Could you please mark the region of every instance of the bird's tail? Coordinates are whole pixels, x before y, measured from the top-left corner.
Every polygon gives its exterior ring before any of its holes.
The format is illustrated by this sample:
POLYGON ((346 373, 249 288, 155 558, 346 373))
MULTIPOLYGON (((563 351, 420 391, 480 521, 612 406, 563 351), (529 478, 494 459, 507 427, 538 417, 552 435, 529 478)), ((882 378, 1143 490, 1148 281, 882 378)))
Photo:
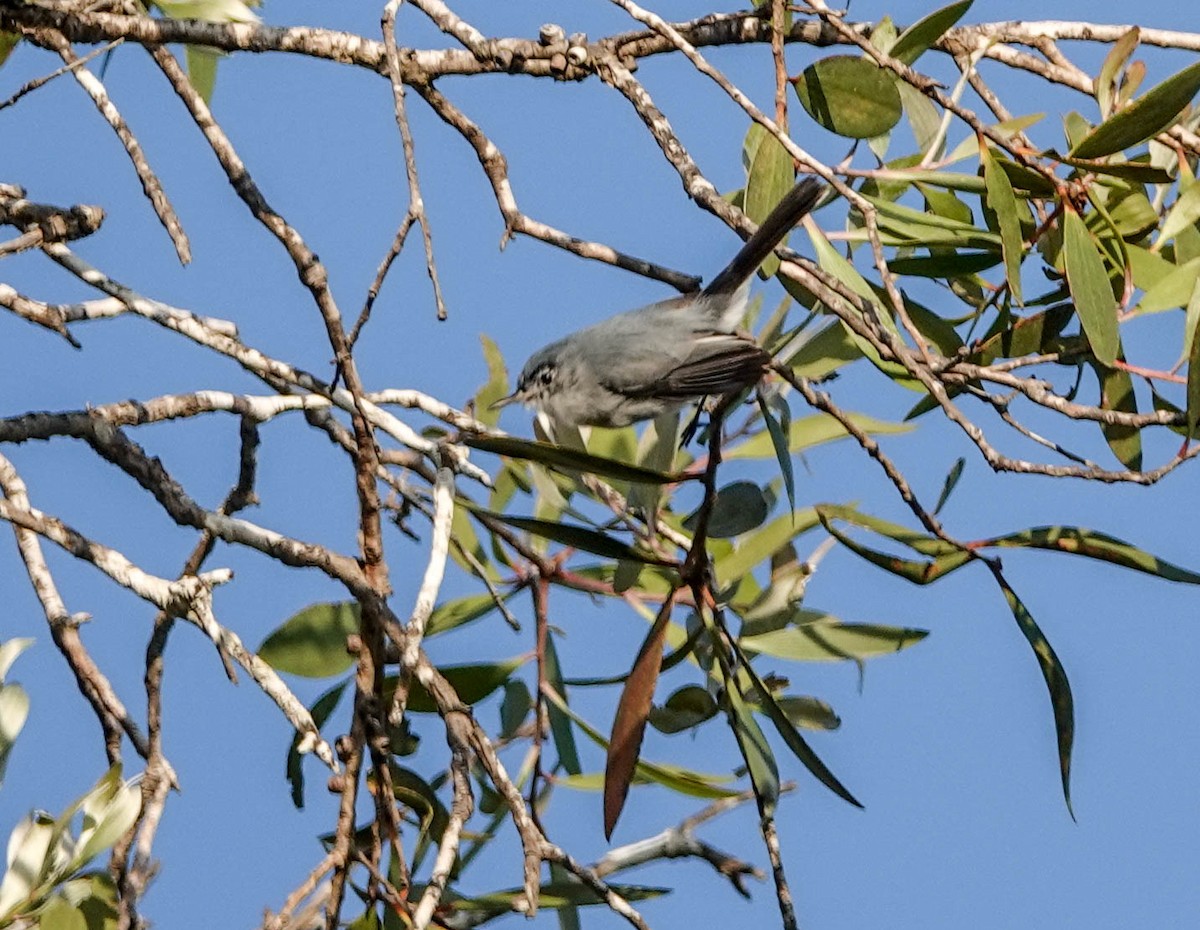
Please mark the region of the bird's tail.
POLYGON ((745 243, 733 259, 702 291, 703 297, 721 297, 732 295, 745 283, 797 223, 815 206, 825 187, 817 178, 807 178, 794 186, 779 202, 745 243))

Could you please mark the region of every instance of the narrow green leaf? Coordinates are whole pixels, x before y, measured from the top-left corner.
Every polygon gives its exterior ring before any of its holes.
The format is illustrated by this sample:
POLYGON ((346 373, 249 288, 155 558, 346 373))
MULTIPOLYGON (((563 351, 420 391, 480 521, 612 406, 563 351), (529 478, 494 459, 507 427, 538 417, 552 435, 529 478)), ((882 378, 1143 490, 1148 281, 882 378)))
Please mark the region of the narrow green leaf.
POLYGON ((462 437, 462 442, 469 447, 482 451, 513 458, 537 462, 543 465, 590 473, 595 475, 627 481, 654 484, 671 484, 686 480, 689 476, 665 473, 600 457, 584 451, 544 442, 525 440, 514 437, 502 437, 467 434, 462 437))
POLYGON ((790 451, 790 410, 785 401, 780 400, 779 406, 780 414, 778 419, 773 415, 768 402, 761 392, 757 392, 757 398, 780 469, 789 504, 789 511, 795 512, 795 483, 790 451))
MULTIPOLYGON (((790 455, 806 451, 825 443, 845 438, 848 434, 838 422, 823 414, 816 414, 791 421, 786 448, 790 455)), ((743 458, 768 458, 773 454, 778 455, 773 437, 768 434, 761 433, 727 450, 723 456, 728 459, 743 458)), ((866 414, 851 413, 850 418, 854 423, 869 434, 878 435, 891 435, 909 432, 914 427, 904 424, 881 420, 866 414)))
POLYGON ((752 709, 739 692, 735 681, 727 680, 725 697, 729 705, 729 721, 747 769, 753 789, 764 815, 769 817, 773 814, 780 791, 778 768, 773 752, 754 716, 752 709))
POLYGON ((833 661, 852 660, 856 661, 897 652, 928 637, 928 630, 869 623, 845 623, 830 618, 817 621, 788 626, 739 639, 739 645, 749 653, 763 654, 794 661, 833 661))
POLYGON ((892 272, 899 275, 935 278, 949 278, 970 276, 989 269, 1004 260, 1002 255, 991 252, 952 252, 931 255, 888 259, 888 267, 892 272))
MULTIPOLYGON (((1136 414, 1138 408, 1132 378, 1128 371, 1118 368, 1107 368, 1098 364, 1092 366, 1098 378, 1100 389, 1100 409, 1136 414)), ((1142 465, 1142 445, 1140 428, 1102 422, 1101 429, 1107 443, 1116 458, 1128 469, 1139 471, 1142 465)))
POLYGON ((488 381, 475 393, 475 418, 489 426, 495 426, 500 416, 500 409, 492 409, 492 405, 506 395, 508 382, 507 368, 499 348, 493 340, 482 333, 480 339, 483 355, 488 369, 488 381))
MULTIPOLYGON (((581 775, 582 769, 569 714, 559 703, 551 701, 547 707, 547 714, 559 762, 564 770, 570 775, 581 775)), ((561 696, 561 702, 564 706, 569 699, 555 643, 555 636, 551 634, 546 636, 546 679, 556 696, 561 696)))
MULTIPOLYGON (((774 696, 757 674, 750 662, 745 662, 741 667, 754 686, 761 710, 765 713, 784 742, 795 756, 818 781, 839 797, 856 807, 863 808, 862 804, 848 790, 817 755, 778 704, 774 696)), ((776 794, 778 790, 778 776, 773 755, 768 758, 770 769, 766 774, 774 776, 776 794)), ((754 733, 749 731, 745 736, 749 743, 753 743, 754 733)), ((727 689, 729 694, 737 694, 737 687, 727 689)), ((749 767, 751 757, 745 756, 749 767)), ((762 733, 758 730, 757 736, 761 739, 762 733)))
POLYGON ((1014 191, 1007 174, 998 165, 990 147, 986 146, 982 149, 985 182, 987 186, 986 206, 994 213, 999 228, 1006 273, 1006 280, 1012 297, 1019 306, 1023 304, 1020 275, 1024 251, 1024 243, 1014 191))
POLYGON ((1104 262, 1096 245, 1080 216, 1069 207, 1063 214, 1064 260, 1067 279, 1081 324, 1096 358, 1107 366, 1112 367, 1120 348, 1115 301, 1104 262))
MULTIPOLYGON (((451 630, 485 616, 496 608, 496 599, 489 593, 466 596, 441 603, 435 607, 426 625, 425 635, 429 637, 451 630)), ((514 592, 509 592, 501 595, 501 600, 505 600, 514 592)))
POLYGON ((841 55, 827 57, 808 66, 792 83, 797 96, 804 108, 817 123, 839 135, 859 140, 885 134, 898 123, 903 113, 900 95, 894 79, 871 60, 856 56, 841 55))
POLYGON ((329 677, 349 669, 354 661, 346 650, 346 637, 359 631, 360 607, 356 601, 343 602, 312 604, 294 615, 267 637, 258 649, 258 656, 278 671, 314 678, 329 677))
POLYGON ((864 528, 884 537, 900 543, 924 555, 939 556, 953 554, 959 552, 959 547, 924 532, 912 530, 902 525, 864 514, 852 507, 825 503, 817 506, 817 514, 826 527, 831 520, 840 520, 864 528))
MULTIPOLYGON (((748 173, 744 201, 744 210, 747 216, 757 224, 762 222, 794 184, 795 172, 793 160, 776 136, 765 133, 756 148, 748 173)), ((771 277, 779 268, 779 259, 772 252, 763 263, 761 270, 764 276, 771 277)))
POLYGON ((863 545, 835 526, 827 513, 821 513, 827 508, 822 507, 817 510, 822 519, 822 523, 830 534, 850 550, 872 564, 913 583, 924 586, 931 583, 959 568, 971 560, 971 553, 966 550, 950 550, 927 561, 906 559, 878 551, 863 545))
POLYGON ((554 521, 496 513, 479 508, 478 512, 485 514, 508 525, 542 538, 608 558, 636 561, 654 565, 669 565, 673 564, 638 550, 632 546, 600 531, 581 526, 554 521))
POLYGON ((1021 600, 997 571, 995 576, 1017 623, 1033 650, 1047 686, 1053 710, 1063 793, 1068 810, 1074 819, 1070 794, 1070 772, 1074 730, 1073 699, 1069 682, 1064 668, 1043 632, 1021 600))
POLYGON ((815 697, 799 695, 783 695, 777 697, 776 701, 780 709, 794 725, 805 729, 821 731, 830 731, 838 729, 841 724, 841 720, 828 703, 815 697))
POLYGON ((902 32, 891 50, 891 56, 910 66, 946 32, 962 18, 971 6, 973 0, 959 0, 928 14, 907 28, 902 32))
POLYGON ((1145 93, 1142 97, 1116 112, 1092 130, 1074 146, 1070 154, 1080 158, 1095 158, 1113 154, 1143 141, 1170 127, 1178 118, 1200 88, 1200 61, 1182 70, 1145 93))
POLYGON ((1113 45, 1106 56, 1095 82, 1095 93, 1102 117, 1107 118, 1113 111, 1114 95, 1120 74, 1128 60, 1140 42, 1140 29, 1135 25, 1120 37, 1113 45))
POLYGON ((1182 191, 1163 219, 1154 246, 1156 251, 1173 239, 1186 228, 1193 226, 1200 217, 1200 182, 1194 180, 1182 187, 1182 191))
MULTIPOLYGON (((637 780, 650 781, 662 785, 682 794, 693 797, 720 798, 733 796, 739 793, 736 789, 721 786, 732 780, 727 776, 703 773, 677 766, 650 762, 641 758, 637 764, 637 780)), ((550 706, 559 708, 594 743, 607 750, 608 742, 599 732, 567 705, 551 687, 545 687, 544 693, 550 706)), ((599 777, 590 778, 583 776, 570 782, 573 786, 586 787, 593 790, 602 786, 599 777)))
POLYGON ((1194 287, 1187 307, 1184 330, 1183 351, 1188 366, 1186 400, 1186 431, 1184 435, 1190 438, 1195 436, 1197 423, 1200 419, 1200 281, 1194 287))
POLYGON ((1200 585, 1200 574, 1181 567, 1151 554, 1121 539, 1096 531, 1076 526, 1059 525, 1037 527, 981 541, 980 546, 1007 548, 1035 548, 1070 553, 1110 563, 1175 582, 1200 585))
POLYGON ((729 585, 766 560, 800 534, 816 526, 818 521, 814 508, 805 508, 794 513, 782 515, 739 541, 737 547, 725 555, 719 555, 714 559, 716 575, 723 586, 729 585))
POLYGON ((188 79, 206 104, 211 105, 215 85, 217 66, 226 53, 218 49, 196 45, 186 45, 185 50, 188 79))
POLYGON ((939 514, 957 485, 965 466, 965 458, 959 457, 949 471, 944 481, 943 486, 933 512, 935 515, 939 514))

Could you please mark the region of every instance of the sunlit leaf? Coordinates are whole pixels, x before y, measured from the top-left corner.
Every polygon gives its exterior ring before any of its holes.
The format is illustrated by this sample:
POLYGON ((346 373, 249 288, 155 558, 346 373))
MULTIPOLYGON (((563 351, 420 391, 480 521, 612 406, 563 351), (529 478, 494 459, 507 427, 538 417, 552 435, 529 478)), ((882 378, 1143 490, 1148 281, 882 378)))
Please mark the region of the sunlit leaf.
POLYGON ((1107 118, 1113 112, 1114 92, 1118 83, 1117 79, 1128 60, 1140 42, 1140 29, 1136 25, 1120 37, 1112 46, 1105 58, 1095 82, 1095 94, 1103 117, 1107 118))
POLYGON ((1021 284, 1021 266, 1024 255, 1024 239, 1021 229, 1016 200, 1012 185, 1005 171, 1000 168, 990 148, 985 146, 982 150, 985 181, 987 185, 986 205, 994 214, 999 227, 1006 272, 1005 279, 1014 300, 1019 306, 1023 304, 1021 284))
POLYGON ((1084 556, 1160 577, 1166 580, 1190 584, 1200 584, 1200 574, 1181 567, 1144 551, 1123 540, 1097 531, 1075 526, 1041 526, 984 540, 979 545, 1006 548, 1035 548, 1064 552, 1084 556))
MULTIPOLYGON (((844 427, 834 419, 824 414, 816 414, 791 420, 787 449, 793 454, 802 452, 824 443, 844 438, 848 435, 844 427)), ((776 453, 770 436, 765 433, 759 433, 743 443, 733 446, 724 453, 724 458, 767 458, 776 453)), ((900 434, 911 431, 914 427, 904 424, 881 420, 866 414, 850 413, 849 417, 854 424, 869 434, 876 435, 900 434)))
MULTIPOLYGON (((743 208, 747 216, 757 224, 761 223, 789 190, 793 187, 795 176, 793 160, 781 143, 774 135, 765 132, 756 148, 748 173, 743 208)), ((779 260, 773 251, 764 262, 761 271, 766 276, 773 276, 778 269, 779 260)))
POLYGON ((890 51, 891 56, 907 65, 911 65, 946 32, 956 24, 970 8, 973 0, 959 0, 926 15, 903 31, 890 51))
POLYGON ((1096 358, 1111 368, 1118 355, 1120 344, 1117 322, 1117 309, 1105 265, 1096 245, 1080 216, 1072 209, 1067 209, 1063 214, 1064 260, 1066 275, 1081 324, 1096 358))
POLYGON ((831 56, 809 65, 792 83, 798 98, 810 116, 825 128, 839 135, 858 139, 874 137, 887 132, 898 123, 902 115, 901 99, 893 78, 869 59, 853 56, 831 56))
POLYGON ((738 642, 747 652, 770 655, 779 658, 797 661, 822 661, 859 660, 897 652, 922 640, 929 634, 927 630, 878 624, 856 623, 845 623, 834 620, 828 620, 788 626, 753 636, 743 636, 738 642))
POLYGON ((1070 154, 1080 158, 1095 158, 1113 154, 1145 140, 1170 127, 1200 89, 1200 63, 1194 63, 1148 91, 1140 98, 1116 112, 1092 130, 1074 146, 1070 154))
POLYGON ((271 633, 258 649, 258 656, 277 670, 306 677, 319 678, 332 676, 349 669, 355 660, 346 650, 347 637, 360 631, 360 605, 354 601, 314 604, 304 608, 271 633))
POLYGON ((718 556, 715 560, 715 570, 722 585, 728 585, 750 571, 798 535, 816 526, 818 522, 815 509, 805 508, 794 513, 782 515, 739 541, 736 547, 726 555, 718 556))

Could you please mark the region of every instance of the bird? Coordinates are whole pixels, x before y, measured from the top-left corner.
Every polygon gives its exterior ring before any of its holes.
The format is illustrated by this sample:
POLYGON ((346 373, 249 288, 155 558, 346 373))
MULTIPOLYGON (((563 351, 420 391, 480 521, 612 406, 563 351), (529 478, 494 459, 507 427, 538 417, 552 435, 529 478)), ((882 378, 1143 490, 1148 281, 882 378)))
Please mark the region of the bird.
POLYGON ((624 312, 572 333, 534 352, 525 364, 513 392, 492 404, 493 409, 521 402, 555 425, 619 428, 660 415, 707 396, 719 396, 754 385, 764 376, 772 356, 751 338, 736 331, 746 311, 751 277, 787 234, 820 201, 825 185, 810 177, 791 187, 733 258, 702 290, 624 312))

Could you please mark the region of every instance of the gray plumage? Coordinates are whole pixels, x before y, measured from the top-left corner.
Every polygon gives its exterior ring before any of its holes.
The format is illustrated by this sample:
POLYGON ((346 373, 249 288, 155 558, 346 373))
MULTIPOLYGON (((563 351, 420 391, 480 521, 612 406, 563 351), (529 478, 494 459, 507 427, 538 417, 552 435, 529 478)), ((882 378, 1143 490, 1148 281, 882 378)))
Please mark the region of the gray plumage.
POLYGON ((718 396, 753 385, 764 375, 771 356, 750 338, 734 333, 746 310, 751 276, 792 228, 814 207, 822 192, 822 185, 813 178, 798 184, 787 193, 729 263, 702 291, 627 311, 573 333, 535 352, 525 364, 514 392, 493 405, 501 406, 520 401, 559 424, 621 427, 653 417, 708 395, 718 396))

